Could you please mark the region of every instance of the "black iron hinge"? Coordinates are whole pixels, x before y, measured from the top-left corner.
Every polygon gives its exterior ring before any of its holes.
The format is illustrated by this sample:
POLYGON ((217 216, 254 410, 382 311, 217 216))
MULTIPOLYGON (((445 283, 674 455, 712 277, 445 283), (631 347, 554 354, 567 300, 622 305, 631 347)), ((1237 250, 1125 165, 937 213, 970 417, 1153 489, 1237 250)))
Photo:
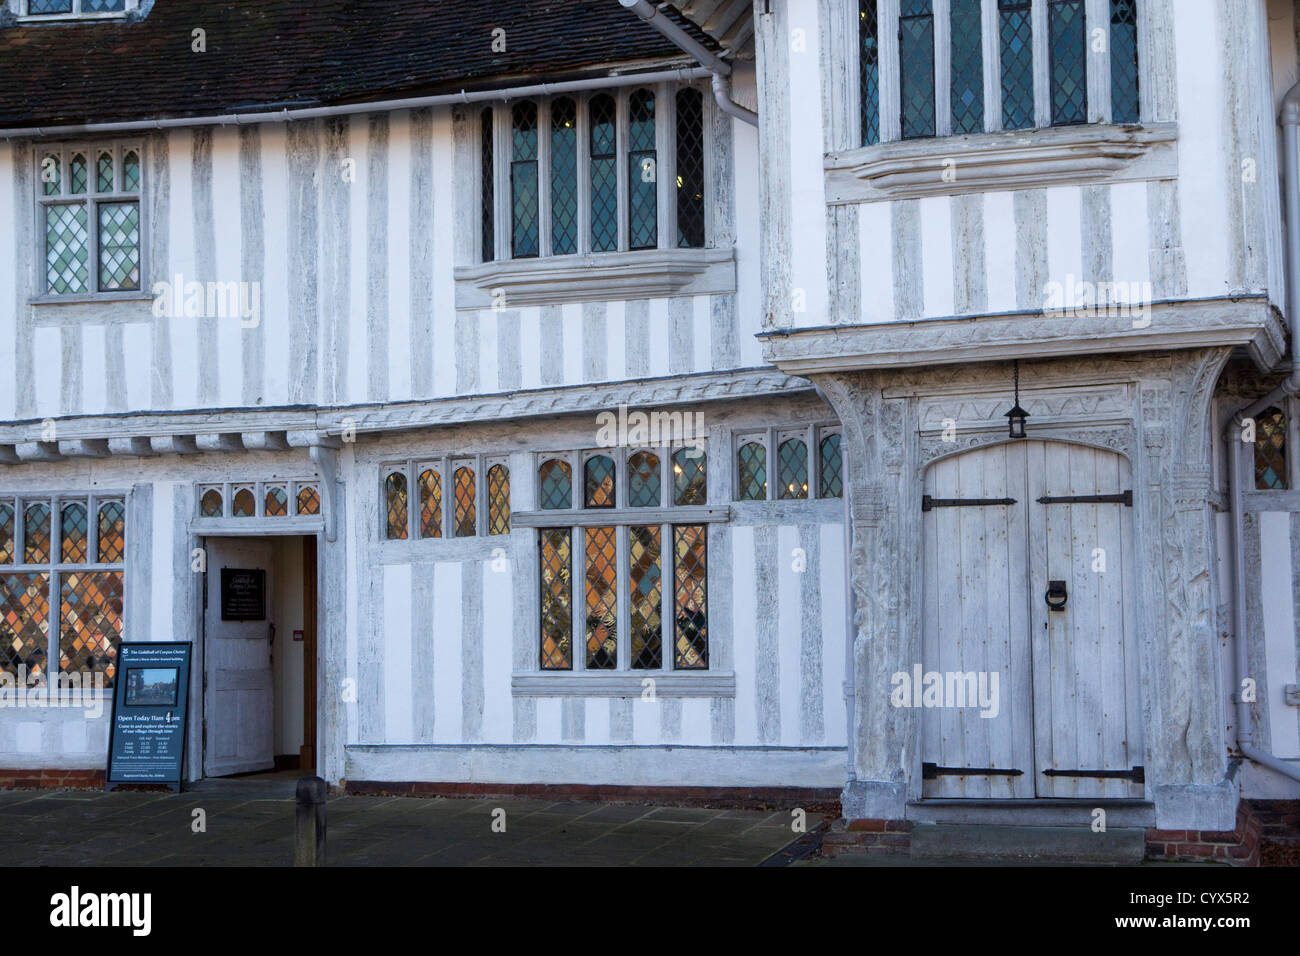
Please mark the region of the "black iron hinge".
POLYGON ((1041 772, 1045 775, 1051 777, 1068 777, 1118 779, 1127 779, 1137 783, 1145 783, 1145 774, 1143 766, 1136 766, 1129 770, 1067 770, 1049 769, 1041 772))
POLYGON ((996 506, 1015 505, 1018 501, 1012 498, 984 499, 971 498, 963 499, 954 499, 934 498, 929 495, 923 495, 922 508, 923 512, 928 512, 936 508, 959 507, 996 506))
POLYGON ((931 763, 922 763, 922 779, 935 779, 940 776, 946 775, 977 776, 1022 776, 1024 771, 1017 769, 978 768, 960 767, 944 767, 931 763))
POLYGON ((1129 507, 1133 507, 1133 494, 1131 489, 1118 494, 1108 495, 1051 496, 1043 496, 1036 500, 1041 504, 1110 503, 1118 503, 1129 507))

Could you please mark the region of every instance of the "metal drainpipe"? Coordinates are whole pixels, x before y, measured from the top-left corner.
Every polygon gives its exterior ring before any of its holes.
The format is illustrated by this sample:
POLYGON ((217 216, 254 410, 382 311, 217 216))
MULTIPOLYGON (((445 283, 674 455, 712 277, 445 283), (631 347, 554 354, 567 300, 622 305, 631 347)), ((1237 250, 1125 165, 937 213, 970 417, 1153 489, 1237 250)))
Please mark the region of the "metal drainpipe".
POLYGON ((1241 684, 1248 670, 1244 540, 1242 444, 1238 439, 1236 429, 1243 419, 1250 418, 1279 401, 1300 394, 1300 82, 1285 95, 1280 118, 1284 138, 1287 269, 1287 303, 1290 321, 1291 371, 1284 383, 1264 397, 1232 415, 1224 427, 1223 436, 1229 455, 1229 499, 1233 540, 1234 696, 1237 718, 1237 747, 1245 757, 1293 779, 1300 780, 1300 767, 1254 747, 1254 727, 1249 703, 1241 700, 1241 684))
POLYGON ((731 96, 731 66, 693 38, 674 22, 666 17, 648 0, 618 0, 621 6, 631 11, 685 52, 694 57, 713 74, 712 87, 717 104, 722 111, 753 126, 758 127, 758 115, 734 102, 731 96))

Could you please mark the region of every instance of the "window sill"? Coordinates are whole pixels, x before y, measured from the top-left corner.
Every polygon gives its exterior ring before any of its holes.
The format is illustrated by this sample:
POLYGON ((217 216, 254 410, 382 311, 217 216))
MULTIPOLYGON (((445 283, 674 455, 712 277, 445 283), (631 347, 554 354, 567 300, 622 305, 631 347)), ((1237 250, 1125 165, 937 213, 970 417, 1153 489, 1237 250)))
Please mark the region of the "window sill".
POLYGON ((625 672, 558 672, 550 674, 515 674, 512 679, 512 694, 517 697, 577 697, 640 698, 647 688, 642 683, 647 679, 652 679, 655 698, 730 698, 735 696, 736 683, 734 674, 663 672, 646 671, 637 673, 625 672))
POLYGON ((152 302, 156 297, 144 291, 131 291, 116 293, 99 293, 60 295, 45 294, 29 298, 29 305, 58 305, 101 304, 116 302, 152 302))
POLYGON ((730 517, 730 506, 687 505, 662 508, 583 509, 563 509, 516 512, 512 515, 512 528, 564 528, 577 526, 596 527, 615 525, 650 525, 670 523, 679 525, 727 522, 730 517))
POLYGON ((603 253, 496 261, 455 269, 457 309, 490 308, 499 302, 506 308, 607 300, 657 298, 681 295, 731 293, 737 288, 734 249, 702 248, 603 253))
POLYGON ((1172 179, 1178 176, 1177 124, 1143 126, 1095 125, 1048 128, 890 142, 825 157, 827 203, 835 204, 919 198, 999 190, 1016 190, 1076 184, 1172 179))

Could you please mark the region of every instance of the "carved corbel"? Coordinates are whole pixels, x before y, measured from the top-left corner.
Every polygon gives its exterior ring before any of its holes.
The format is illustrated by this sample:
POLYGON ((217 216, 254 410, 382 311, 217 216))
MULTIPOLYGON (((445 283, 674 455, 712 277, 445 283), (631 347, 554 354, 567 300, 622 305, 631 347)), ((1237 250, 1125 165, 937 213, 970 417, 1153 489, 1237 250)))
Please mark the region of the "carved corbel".
POLYGON ((334 542, 337 536, 338 494, 338 483, 337 452, 342 446, 341 439, 320 433, 309 447, 309 454, 321 477, 322 495, 326 538, 327 542, 334 542))

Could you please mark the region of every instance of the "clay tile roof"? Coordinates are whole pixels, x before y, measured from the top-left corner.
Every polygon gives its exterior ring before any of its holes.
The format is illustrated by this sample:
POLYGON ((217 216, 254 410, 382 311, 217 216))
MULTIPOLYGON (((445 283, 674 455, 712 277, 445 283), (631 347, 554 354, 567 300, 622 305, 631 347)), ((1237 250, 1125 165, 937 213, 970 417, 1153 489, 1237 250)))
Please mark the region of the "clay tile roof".
MULTIPOLYGON (((675 46, 612 0, 244 0, 237 2, 158 0, 144 19, 32 24, 0 24, 0 129, 224 114, 247 111, 363 102, 494 87, 596 74, 609 65, 694 65, 675 46), (206 31, 206 53, 191 52, 192 30, 206 31), (492 52, 493 29, 505 29, 506 51, 492 52)), ((705 44, 716 49, 716 44, 669 8, 705 44)))

